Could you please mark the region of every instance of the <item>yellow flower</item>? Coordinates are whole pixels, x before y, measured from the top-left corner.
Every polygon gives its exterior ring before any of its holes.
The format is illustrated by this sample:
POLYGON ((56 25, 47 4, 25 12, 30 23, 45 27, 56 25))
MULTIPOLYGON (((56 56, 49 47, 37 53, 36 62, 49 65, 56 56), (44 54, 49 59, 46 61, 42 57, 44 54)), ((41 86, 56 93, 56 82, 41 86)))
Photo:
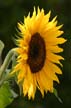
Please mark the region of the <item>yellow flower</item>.
POLYGON ((49 21, 50 16, 51 12, 50 10, 49 13, 45 15, 43 9, 40 10, 38 7, 37 11, 37 13, 34 7, 34 11, 32 16, 30 18, 30 14, 29 13, 27 17, 24 17, 24 23, 18 23, 18 29, 19 27, 21 37, 17 39, 17 46, 18 46, 15 50, 17 53, 18 51, 17 64, 13 69, 13 73, 16 72, 18 73, 18 83, 21 83, 23 90, 23 92, 24 96, 28 94, 29 100, 32 97, 34 100, 36 89, 37 87, 39 89, 42 95, 43 96, 44 96, 44 92, 51 91, 49 92, 53 92, 53 81, 59 82, 58 78, 56 74, 62 74, 62 72, 58 66, 55 64, 58 64, 63 65, 60 62, 60 60, 64 60, 64 58, 57 54, 63 51, 64 50, 57 45, 59 44, 63 44, 66 40, 63 38, 59 36, 63 34, 63 33, 64 32, 59 29, 63 26, 62 25, 58 26, 57 25, 56 17, 53 18, 53 20, 49 21))

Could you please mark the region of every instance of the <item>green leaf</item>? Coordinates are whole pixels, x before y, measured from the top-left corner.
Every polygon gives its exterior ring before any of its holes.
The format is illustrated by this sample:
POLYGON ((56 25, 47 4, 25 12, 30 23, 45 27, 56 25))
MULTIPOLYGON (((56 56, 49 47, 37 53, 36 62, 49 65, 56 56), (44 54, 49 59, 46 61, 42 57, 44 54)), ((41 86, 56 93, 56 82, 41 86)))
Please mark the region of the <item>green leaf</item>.
POLYGON ((9 84, 6 82, 0 87, 0 108, 4 108, 12 102, 14 98, 13 99, 12 93, 11 93, 9 84))
POLYGON ((56 97, 59 101, 61 103, 63 103, 61 99, 58 95, 58 93, 56 89, 54 87, 54 91, 53 92, 56 97))
POLYGON ((4 43, 0 40, 0 66, 2 63, 1 55, 4 47, 4 43))

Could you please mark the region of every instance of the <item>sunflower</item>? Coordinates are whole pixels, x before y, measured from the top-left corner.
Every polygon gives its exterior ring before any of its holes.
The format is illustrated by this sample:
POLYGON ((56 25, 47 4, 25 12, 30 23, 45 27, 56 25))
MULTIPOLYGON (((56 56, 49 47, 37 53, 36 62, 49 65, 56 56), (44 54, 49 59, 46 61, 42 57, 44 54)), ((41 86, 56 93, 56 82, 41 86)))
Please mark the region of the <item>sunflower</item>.
POLYGON ((57 26, 57 21, 55 16, 50 22, 49 20, 51 13, 51 11, 50 11, 46 14, 44 14, 44 9, 41 9, 41 11, 38 7, 36 12, 35 7, 33 13, 33 14, 34 15, 30 16, 30 12, 27 17, 24 17, 24 23, 18 23, 18 27, 20 31, 20 38, 19 36, 17 40, 16 38, 17 48, 15 48, 15 50, 18 54, 16 67, 15 65, 12 73, 17 72, 17 79, 19 84, 21 83, 24 96, 27 95, 29 99, 32 98, 34 99, 36 91, 36 88, 38 88, 43 96, 44 96, 44 92, 53 92, 53 81, 55 81, 59 83, 59 78, 58 80, 57 74, 62 74, 62 72, 58 66, 56 65, 59 64, 62 66, 60 60, 64 60, 64 58, 58 54, 64 50, 58 46, 60 45, 58 44, 63 44, 66 40, 63 38, 59 36, 63 34, 63 31, 60 30, 60 29, 62 26, 63 25, 57 26))

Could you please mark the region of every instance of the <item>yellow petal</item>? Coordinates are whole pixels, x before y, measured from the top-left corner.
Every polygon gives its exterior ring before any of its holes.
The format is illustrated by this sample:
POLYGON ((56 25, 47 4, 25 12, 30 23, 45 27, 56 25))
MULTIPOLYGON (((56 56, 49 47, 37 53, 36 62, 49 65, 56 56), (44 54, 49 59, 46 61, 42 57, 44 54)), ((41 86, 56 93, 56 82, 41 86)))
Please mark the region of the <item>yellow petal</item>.
POLYGON ((35 91, 34 90, 34 86, 31 82, 28 92, 28 96, 30 100, 31 96, 34 100, 35 91))
POLYGON ((25 64, 22 69, 19 71, 18 78, 18 83, 24 79, 26 72, 27 69, 25 68, 27 68, 25 64))
POLYGON ((51 80, 57 81, 59 84, 59 80, 55 73, 56 72, 52 69, 54 68, 49 67, 49 65, 47 63, 44 69, 44 72, 48 79, 49 78, 51 80))
POLYGON ((44 17, 44 21, 47 21, 48 24, 50 16, 51 15, 51 11, 49 11, 44 17))
POLYGON ((43 86, 46 92, 47 91, 49 90, 51 93, 53 91, 52 87, 53 89, 53 81, 47 77, 46 76, 44 72, 42 72, 40 76, 40 80, 43 85, 43 86))
POLYGON ((47 65, 52 69, 52 71, 58 74, 62 74, 62 70, 55 64, 49 61, 48 60, 47 65), (52 67, 53 68, 51 68, 51 67, 52 67))
POLYGON ((41 82, 39 74, 41 73, 37 73, 36 76, 37 82, 37 86, 41 93, 44 98, 44 88, 42 83, 41 82))
POLYGON ((53 43, 58 44, 62 44, 67 41, 63 38, 56 38, 53 42, 53 43))
POLYGON ((26 96, 28 92, 30 84, 29 86, 29 82, 27 78, 25 78, 23 84, 23 92, 24 96, 26 96))
POLYGON ((59 55, 54 54, 50 52, 48 52, 47 59, 48 60, 54 63, 62 64, 60 62, 60 60, 64 60, 64 58, 59 55))
MULTIPOLYGON (((46 32, 44 36, 46 38, 46 42, 51 42, 53 44, 56 39, 58 43, 60 39, 56 37, 58 37, 63 34, 63 31, 55 30, 54 31, 53 30, 49 30, 48 32, 46 31, 46 32), (58 40, 57 40, 58 39, 58 40)), ((55 44, 56 44, 56 43, 55 44)))
POLYGON ((53 45, 55 46, 49 46, 51 45, 47 46, 46 45, 46 49, 54 53, 58 53, 63 52, 63 49, 58 47, 59 46, 53 45))

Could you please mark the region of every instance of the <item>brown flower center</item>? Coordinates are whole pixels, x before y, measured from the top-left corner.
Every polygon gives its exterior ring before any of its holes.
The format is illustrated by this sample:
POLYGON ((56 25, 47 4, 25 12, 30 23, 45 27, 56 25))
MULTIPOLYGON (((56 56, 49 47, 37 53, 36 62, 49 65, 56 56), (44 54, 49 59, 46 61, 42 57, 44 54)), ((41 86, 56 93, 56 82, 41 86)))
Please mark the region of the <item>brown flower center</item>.
POLYGON ((46 56, 46 52, 44 39, 43 39, 39 33, 35 33, 31 38, 31 39, 29 43, 28 57, 27 63, 29 64, 30 68, 32 73, 35 73, 41 70, 44 65, 45 60, 46 56))

